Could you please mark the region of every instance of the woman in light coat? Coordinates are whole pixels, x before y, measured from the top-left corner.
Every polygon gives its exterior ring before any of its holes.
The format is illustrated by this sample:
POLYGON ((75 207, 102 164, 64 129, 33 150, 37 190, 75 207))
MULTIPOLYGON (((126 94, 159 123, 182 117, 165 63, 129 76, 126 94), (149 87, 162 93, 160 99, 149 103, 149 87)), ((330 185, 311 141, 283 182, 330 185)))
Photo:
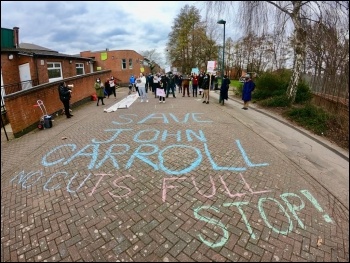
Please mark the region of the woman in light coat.
POLYGON ((148 99, 146 91, 146 77, 142 74, 144 73, 140 73, 140 75, 136 80, 140 97, 142 103, 145 99, 145 101, 148 102, 148 99))

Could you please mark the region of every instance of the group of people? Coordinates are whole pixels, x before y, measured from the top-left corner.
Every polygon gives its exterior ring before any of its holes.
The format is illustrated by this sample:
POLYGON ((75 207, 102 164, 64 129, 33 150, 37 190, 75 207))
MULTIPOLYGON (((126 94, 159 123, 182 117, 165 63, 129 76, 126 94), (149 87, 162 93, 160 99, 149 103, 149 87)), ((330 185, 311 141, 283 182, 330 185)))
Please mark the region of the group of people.
MULTIPOLYGON (((129 95, 132 92, 138 92, 141 102, 148 102, 148 98, 147 94, 149 90, 153 92, 156 98, 159 97, 159 103, 165 103, 165 98, 169 97, 170 91, 175 99, 176 88, 182 93, 182 97, 185 97, 186 93, 189 98, 190 96, 190 86, 191 88, 193 97, 197 97, 198 93, 202 96, 204 104, 209 104, 209 92, 212 82, 211 80, 213 76, 208 73, 204 74, 202 71, 198 75, 194 73, 188 75, 172 74, 171 72, 167 74, 158 73, 154 75, 150 73, 147 77, 142 73, 136 78, 132 75, 129 80, 129 95)), ((96 91, 97 101, 97 107, 100 101, 105 106, 103 99, 112 95, 112 93, 116 99, 116 90, 117 84, 115 79, 112 75, 103 85, 100 78, 97 78, 94 85, 96 91)), ((64 82, 60 82, 58 89, 60 99, 64 106, 64 112, 69 119, 73 116, 70 111, 69 102, 71 97, 72 89, 64 82)), ((243 85, 242 98, 244 104, 242 109, 247 110, 249 103, 251 100, 251 95, 255 88, 255 84, 252 80, 249 74, 247 74, 243 85)), ((220 90, 219 103, 223 105, 225 100, 228 100, 228 91, 230 83, 230 79, 224 74, 220 90)))
POLYGON ((167 74, 157 73, 153 75, 151 73, 146 76, 142 73, 139 74, 141 75, 137 78, 133 75, 130 76, 129 83, 129 95, 133 92, 138 92, 142 102, 145 100, 148 102, 148 98, 147 96, 148 90, 154 93, 155 98, 159 98, 159 102, 165 103, 165 98, 168 98, 170 93, 176 99, 176 89, 178 89, 179 93, 182 93, 182 97, 185 97, 186 93, 189 98, 190 96, 190 88, 192 91, 192 96, 197 97, 199 93, 204 99, 203 103, 209 104, 209 90, 212 85, 214 76, 211 76, 208 74, 201 73, 197 74, 193 73, 190 75, 173 74, 171 71, 167 74), (146 81, 141 81, 144 77, 146 81))
POLYGON ((113 93, 115 99, 116 97, 116 92, 117 84, 116 80, 112 75, 109 79, 108 77, 104 83, 103 83, 100 78, 97 78, 94 85, 94 89, 96 90, 97 102, 97 106, 99 106, 99 102, 101 101, 102 105, 105 105, 103 99, 105 98, 109 98, 113 93))
MULTIPOLYGON (((150 72, 147 77, 142 73, 137 77, 131 74, 129 81, 129 95, 133 92, 138 92, 141 102, 148 102, 148 89, 154 93, 155 98, 159 98, 159 103, 165 103, 165 98, 169 98, 170 92, 175 99, 176 97, 175 93, 177 88, 184 98, 186 94, 190 98, 190 88, 192 91, 192 96, 195 97, 202 94, 203 103, 209 104, 209 90, 213 89, 215 76, 208 73, 204 74, 202 71, 198 75, 194 73, 182 75, 180 74, 173 74, 170 72, 167 74, 157 73, 153 76, 150 72)), ((244 104, 243 109, 247 110, 248 108, 249 101, 251 101, 251 93, 255 88, 255 84, 250 77, 248 73, 245 78, 246 80, 243 86, 242 97, 244 104)), ((223 105, 225 100, 228 100, 228 92, 230 83, 230 79, 225 74, 221 84, 220 90, 219 103, 223 105)), ((97 107, 99 104, 100 99, 104 106, 103 99, 106 96, 102 93, 103 85, 94 84, 98 95, 97 107), (101 85, 101 91, 97 91, 101 85)), ((111 94, 110 89, 116 85, 113 76, 105 82, 105 87, 107 91, 108 98, 111 94)), ((116 98, 115 88, 113 88, 114 95, 116 98)))

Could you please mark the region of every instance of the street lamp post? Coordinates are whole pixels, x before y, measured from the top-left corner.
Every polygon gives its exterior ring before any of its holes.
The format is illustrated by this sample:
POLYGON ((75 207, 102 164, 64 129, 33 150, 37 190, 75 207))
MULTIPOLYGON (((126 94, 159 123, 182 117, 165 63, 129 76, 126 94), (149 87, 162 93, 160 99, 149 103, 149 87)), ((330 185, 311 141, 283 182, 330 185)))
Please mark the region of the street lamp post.
POLYGON ((221 77, 223 81, 224 71, 224 61, 225 45, 225 27, 226 21, 222 19, 217 22, 219 24, 223 24, 224 26, 223 42, 223 50, 222 61, 221 76, 221 77))

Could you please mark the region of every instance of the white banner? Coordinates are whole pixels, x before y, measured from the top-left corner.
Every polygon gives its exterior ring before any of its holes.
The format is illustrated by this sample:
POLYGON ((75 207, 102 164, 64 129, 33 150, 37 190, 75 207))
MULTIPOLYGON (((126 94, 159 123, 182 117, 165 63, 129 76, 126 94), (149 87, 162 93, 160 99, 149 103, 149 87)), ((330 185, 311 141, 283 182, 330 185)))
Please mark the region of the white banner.
POLYGON ((137 100, 139 96, 138 93, 133 94, 127 96, 127 97, 116 103, 107 109, 104 109, 104 112, 114 112, 118 109, 126 109, 130 107, 132 103, 136 101, 137 100))
POLYGON ((217 62, 215 61, 208 61, 207 66, 207 73, 212 73, 216 72, 216 66, 217 62))
POLYGON ((165 73, 171 72, 171 68, 172 67, 169 66, 165 67, 165 73))

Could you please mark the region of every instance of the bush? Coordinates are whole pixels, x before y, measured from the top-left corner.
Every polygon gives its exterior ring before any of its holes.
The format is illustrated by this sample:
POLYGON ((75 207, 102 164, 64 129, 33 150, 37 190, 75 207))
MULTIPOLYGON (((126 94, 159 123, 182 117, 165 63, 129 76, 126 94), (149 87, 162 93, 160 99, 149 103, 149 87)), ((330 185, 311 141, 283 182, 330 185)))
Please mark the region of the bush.
POLYGON ((239 82, 236 87, 236 91, 237 95, 241 96, 242 94, 243 87, 243 83, 241 83, 239 82))
POLYGON ((269 107, 289 107, 290 105, 290 101, 287 97, 285 93, 283 95, 271 97, 267 99, 260 101, 260 103, 262 106, 269 107))
POLYGON ((291 74, 292 73, 288 70, 280 70, 273 73, 265 73, 258 78, 256 82, 256 89, 253 94, 254 99, 258 100, 262 100, 275 96, 282 96, 286 91, 289 81, 291 74))
POLYGON ((288 118, 296 122, 300 125, 305 127, 317 134, 322 135, 327 129, 327 123, 329 118, 329 114, 322 109, 313 105, 308 103, 304 106, 300 108, 290 108, 292 109, 286 111, 284 115, 288 118))
POLYGON ((312 94, 309 87, 306 83, 302 82, 300 83, 299 83, 297 87, 297 91, 295 99, 295 103, 299 103, 300 104, 310 102, 312 98, 312 94))

